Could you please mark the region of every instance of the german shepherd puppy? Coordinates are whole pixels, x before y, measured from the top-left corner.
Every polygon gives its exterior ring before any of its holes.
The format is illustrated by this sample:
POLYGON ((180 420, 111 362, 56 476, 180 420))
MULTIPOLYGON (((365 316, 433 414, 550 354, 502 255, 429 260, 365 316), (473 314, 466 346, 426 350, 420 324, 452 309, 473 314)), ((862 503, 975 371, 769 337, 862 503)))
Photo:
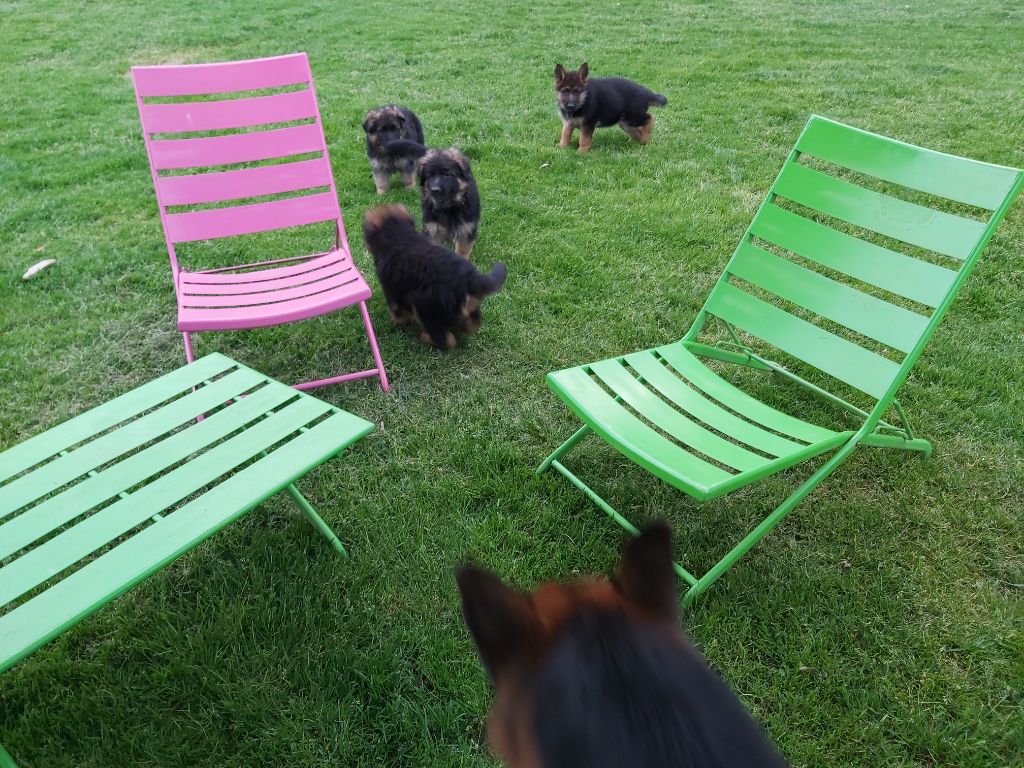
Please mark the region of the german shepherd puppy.
POLYGON ((617 124, 633 140, 643 144, 649 143, 655 117, 648 112, 649 107, 667 105, 667 98, 627 79, 615 77, 589 79, 588 63, 584 63, 577 71, 567 72, 561 64, 555 66, 555 86, 557 105, 564 124, 559 146, 568 147, 575 128, 580 128, 579 152, 584 153, 590 150, 595 128, 617 124))
POLYGON ((388 151, 394 155, 406 155, 419 158, 416 177, 421 189, 421 200, 424 231, 428 234, 433 242, 440 245, 451 239, 457 254, 469 258, 478 233, 481 210, 478 189, 467 157, 456 148, 432 149, 408 140, 398 140, 387 145, 388 151))
POLYGON ((401 138, 424 144, 424 133, 419 119, 411 110, 395 105, 387 105, 370 110, 365 117, 362 126, 366 136, 366 149, 378 194, 384 194, 390 189, 391 175, 400 172, 403 183, 409 187, 413 187, 416 165, 416 160, 407 156, 394 155, 387 150, 387 144, 401 138))
POLYGON ((509 768, 783 768, 786 764, 738 698, 710 668, 679 627, 669 528, 659 522, 625 545, 618 578, 613 582, 595 579, 566 584, 545 583, 528 596, 509 587, 488 572, 469 566, 456 570, 463 615, 496 692, 487 724, 488 742, 509 768))
POLYGON ((421 341, 442 350, 449 349, 456 345, 455 331, 471 334, 478 330, 482 321, 480 307, 485 297, 501 290, 507 276, 506 265, 496 261, 489 274, 481 274, 471 262, 434 243, 417 230, 406 208, 400 205, 386 205, 367 210, 364 216, 363 229, 365 242, 374 259, 377 275, 394 322, 402 326, 414 317, 422 327, 421 341))

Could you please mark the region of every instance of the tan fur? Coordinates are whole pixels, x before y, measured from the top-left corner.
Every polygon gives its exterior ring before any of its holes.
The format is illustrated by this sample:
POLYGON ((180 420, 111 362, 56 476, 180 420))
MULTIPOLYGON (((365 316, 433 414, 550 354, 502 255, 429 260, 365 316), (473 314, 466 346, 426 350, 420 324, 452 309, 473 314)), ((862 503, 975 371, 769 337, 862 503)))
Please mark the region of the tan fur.
POLYGON ((559 147, 569 147, 573 133, 575 129, 571 122, 563 122, 563 126, 561 136, 559 143, 559 147))
POLYGON ((465 258, 469 259, 474 245, 474 241, 455 239, 454 242, 454 250, 456 254, 465 258))
POLYGON ((412 217, 404 206, 397 204, 389 204, 366 210, 364 214, 364 223, 374 229, 379 229, 382 224, 389 219, 393 218, 404 219, 412 222, 412 217))
POLYGON ((591 148, 593 140, 593 128, 589 129, 585 127, 581 127, 580 131, 579 150, 578 148, 579 153, 587 153, 591 148))

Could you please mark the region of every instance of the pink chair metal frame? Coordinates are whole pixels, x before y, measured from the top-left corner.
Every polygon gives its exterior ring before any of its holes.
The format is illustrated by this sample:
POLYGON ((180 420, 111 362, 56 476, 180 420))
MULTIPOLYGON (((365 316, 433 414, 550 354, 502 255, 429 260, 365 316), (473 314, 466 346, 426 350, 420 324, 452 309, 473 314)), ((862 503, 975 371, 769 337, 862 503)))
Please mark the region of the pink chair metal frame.
POLYGON ((143 133, 177 296, 178 320, 188 362, 194 361, 191 332, 238 330, 291 323, 358 304, 375 366, 369 369, 294 385, 300 390, 374 376, 386 392, 389 385, 366 304, 372 292, 351 258, 308 59, 305 52, 269 58, 211 64, 132 67, 132 74, 143 133), (263 232, 331 221, 336 222, 335 247, 323 253, 290 257, 192 272, 178 266, 176 244, 263 232), (286 195, 268 202, 237 203, 250 198, 286 195), (183 101, 184 98, 224 96, 218 100, 183 101), (275 93, 245 94, 274 89, 275 93))

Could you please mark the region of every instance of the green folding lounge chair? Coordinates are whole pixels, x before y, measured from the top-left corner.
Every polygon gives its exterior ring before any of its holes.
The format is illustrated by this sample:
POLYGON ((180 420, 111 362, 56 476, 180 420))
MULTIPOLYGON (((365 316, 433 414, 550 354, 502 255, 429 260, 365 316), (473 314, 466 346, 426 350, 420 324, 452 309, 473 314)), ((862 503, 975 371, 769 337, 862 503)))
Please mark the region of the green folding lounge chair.
MULTIPOLYGON (((0 673, 237 519, 277 491, 286 490, 317 529, 343 557, 346 552, 336 536, 292 483, 372 430, 372 424, 237 363, 221 354, 211 354, 78 416, 0 454, 0 673)), ((0 746, 0 768, 14 768, 13 759, 0 746)))
POLYGON ((930 151, 813 115, 688 333, 676 343, 551 373, 546 381, 584 425, 542 462, 537 473, 556 468, 623 527, 636 534, 636 528, 560 462, 565 453, 591 432, 650 472, 700 502, 713 499, 816 456, 835 453, 701 578, 676 565, 678 575, 689 585, 683 603, 689 605, 861 445, 918 451, 930 456, 931 444, 914 436, 895 395, 1022 186, 1022 171, 930 151), (761 402, 704 366, 701 356, 782 374, 856 415, 861 425, 855 430, 837 431, 804 421, 761 402), (862 409, 807 378, 847 386, 867 397, 862 409), (953 200, 954 213, 908 201, 906 197, 953 200), (698 334, 715 329, 725 338, 711 343, 698 341, 698 334), (785 366, 770 359, 780 351, 799 362, 785 366), (898 417, 898 426, 882 419, 891 405, 898 417), (809 366, 804 376, 788 369, 809 366))

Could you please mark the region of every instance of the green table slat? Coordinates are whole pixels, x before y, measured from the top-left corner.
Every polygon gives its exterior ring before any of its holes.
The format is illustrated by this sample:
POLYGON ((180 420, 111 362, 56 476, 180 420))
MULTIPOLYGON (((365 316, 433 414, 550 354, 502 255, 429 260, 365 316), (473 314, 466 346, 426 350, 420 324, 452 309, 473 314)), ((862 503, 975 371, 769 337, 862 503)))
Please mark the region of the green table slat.
POLYGON ((0 483, 79 442, 159 404, 170 398, 238 365, 230 358, 214 353, 132 390, 21 443, 0 454, 0 483))
POLYGON ((267 378, 246 368, 228 375, 91 441, 0 488, 0 519, 96 468, 182 425, 263 381, 267 378))
MULTIPOLYGON (((0 570, 0 606, 13 600, 110 542, 232 470, 240 464, 251 459, 311 421, 332 409, 329 405, 311 397, 303 397, 231 439, 212 448, 126 497, 84 519, 74 526, 26 553, 0 570)), ((168 462, 159 456, 155 461, 157 467, 166 467, 168 462)), ((157 444, 158 454, 166 452, 162 444, 157 444)))
POLYGON ((293 481, 372 430, 373 424, 345 412, 337 412, 191 502, 150 526, 35 597, 0 618, 0 673, 46 642, 194 547, 293 481))
POLYGON ((268 411, 297 396, 297 391, 282 385, 270 384, 224 410, 135 454, 31 508, 0 527, 0 559, 5 558, 73 519, 188 457, 202 447, 217 441, 254 420, 268 411))

